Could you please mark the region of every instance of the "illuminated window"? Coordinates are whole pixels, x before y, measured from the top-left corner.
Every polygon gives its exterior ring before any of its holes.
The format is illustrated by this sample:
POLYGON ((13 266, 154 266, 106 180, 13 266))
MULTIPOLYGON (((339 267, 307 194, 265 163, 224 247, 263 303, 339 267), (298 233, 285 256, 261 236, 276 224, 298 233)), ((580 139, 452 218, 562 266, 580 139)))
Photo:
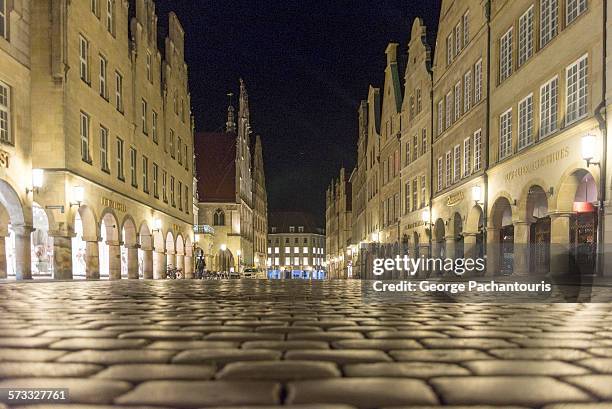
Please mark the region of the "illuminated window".
POLYGON ((566 0, 566 20, 567 26, 579 17, 579 16, 587 10, 587 0, 566 0))
POLYGON ((483 83, 483 79, 482 60, 480 60, 475 64, 474 71, 474 80, 475 84, 474 99, 474 103, 476 104, 480 102, 482 98, 482 93, 483 89, 482 87, 483 83))
POLYGON ((124 142, 121 138, 117 138, 116 141, 117 152, 116 152, 118 178, 119 179, 123 181, 125 179, 124 176, 124 142))
POLYGON ((108 129, 100 125, 100 159, 101 169, 104 171, 109 172, 108 153, 108 129))
POLYGON ((557 34, 558 30, 558 16, 559 12, 558 7, 558 0, 541 0, 540 7, 540 46, 541 48, 548 44, 557 34))
POLYGON ((509 109, 500 116, 499 145, 499 156, 501 160, 507 157, 512 154, 512 109, 509 109))
POLYGON ((158 185, 159 169, 157 164, 155 162, 153 165, 153 193, 155 198, 159 198, 158 185))
POLYGON ((471 153, 472 155, 471 148, 471 138, 465 138, 463 144, 463 176, 466 177, 470 175, 471 171, 471 153))
POLYGON ((137 152, 135 148, 131 147, 130 150, 130 166, 131 184, 133 187, 137 187, 137 152))
POLYGON ((12 142, 10 126, 11 117, 10 104, 10 88, 4 83, 0 81, 0 141, 6 143, 10 143, 12 142))
POLYGON ((148 158, 145 156, 143 156, 142 159, 143 180, 143 191, 146 193, 150 192, 149 191, 149 181, 148 162, 148 158))
POLYGON ((114 35, 114 0, 107 0, 107 31, 113 35, 114 35))
POLYGON ((588 63, 587 56, 583 56, 582 58, 567 68, 566 73, 567 98, 566 117, 566 123, 570 124, 582 118, 587 115, 588 84, 587 80, 588 70, 588 63))
POLYGON ((518 150, 522 149, 532 144, 533 140, 533 94, 531 94, 519 102, 518 135, 518 150))
POLYGON ((470 69, 464 76, 464 112, 468 112, 470 110, 472 101, 471 102, 472 96, 472 72, 470 69))
POLYGON ((532 56, 534 51, 533 32, 534 29, 533 16, 534 9, 532 5, 519 19, 519 40, 518 61, 518 65, 521 66, 532 56))
POLYGON ((80 78, 84 81, 89 84, 90 80, 89 75, 89 42, 81 35, 79 38, 79 50, 80 72, 80 78))
POLYGON ((83 161, 89 163, 91 162, 89 149, 90 143, 90 117, 86 113, 82 112, 80 114, 80 126, 81 148, 81 157, 83 161))
POLYGON ((543 85, 540 90, 540 138, 543 138, 557 131, 558 127, 558 78, 556 77, 543 85))
POLYGON ((100 55, 99 66, 99 93, 103 98, 108 99, 107 74, 107 65, 108 65, 107 61, 104 57, 100 55))

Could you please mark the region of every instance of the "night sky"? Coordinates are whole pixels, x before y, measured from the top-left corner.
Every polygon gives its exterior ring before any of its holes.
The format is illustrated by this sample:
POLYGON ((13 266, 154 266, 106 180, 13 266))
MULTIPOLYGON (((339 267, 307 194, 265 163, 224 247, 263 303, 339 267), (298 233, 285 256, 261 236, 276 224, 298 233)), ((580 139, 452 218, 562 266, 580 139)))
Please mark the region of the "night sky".
POLYGON ((399 42, 402 60, 400 75, 404 76, 406 51, 413 19, 417 16, 423 17, 428 28, 428 42, 433 47, 441 0, 188 0, 156 0, 161 35, 166 32, 168 11, 175 11, 186 31, 186 57, 189 68, 192 105, 197 131, 214 131, 223 129, 228 101, 227 92, 238 93, 238 78, 244 78, 249 93, 252 127, 262 138, 270 210, 307 210, 324 222, 325 189, 343 164, 350 173, 355 164, 358 119, 357 110, 361 100, 366 99, 369 84, 382 88, 386 61, 384 51, 388 42, 399 42))

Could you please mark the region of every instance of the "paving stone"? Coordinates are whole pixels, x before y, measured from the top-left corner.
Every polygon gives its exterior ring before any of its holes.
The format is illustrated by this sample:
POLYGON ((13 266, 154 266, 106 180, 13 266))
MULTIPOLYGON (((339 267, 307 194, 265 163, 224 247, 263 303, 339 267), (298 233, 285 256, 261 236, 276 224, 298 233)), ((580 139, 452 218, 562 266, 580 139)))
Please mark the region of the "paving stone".
POLYGON ((190 331, 134 331, 120 334, 118 338, 133 338, 160 339, 166 340, 171 339, 201 339, 203 335, 202 333, 190 331))
POLYGON ((323 331, 323 329, 316 327, 301 326, 301 327, 294 326, 288 327, 290 326, 262 326, 255 329, 256 332, 261 333, 285 334, 292 333, 317 332, 323 331))
POLYGON ((329 343, 320 341, 309 341, 289 340, 287 341, 250 341, 244 342, 241 346, 242 349, 266 349, 283 351, 309 349, 329 349, 330 347, 329 343))
POLYGON ((351 332, 345 331, 341 332, 337 331, 327 331, 323 332, 307 332, 291 334, 287 334, 287 340, 300 340, 323 341, 331 342, 334 341, 348 339, 363 339, 364 335, 358 332, 351 332))
POLYGON ((184 350, 193 349, 213 349, 236 348, 241 344, 239 342, 219 341, 206 341, 198 340, 186 341, 177 340, 173 341, 156 341, 146 346, 149 349, 184 350))
POLYGON ((113 338, 117 337, 120 333, 120 331, 98 330, 82 330, 65 329, 59 330, 48 331, 42 334, 41 337, 60 338, 113 338))
POLYGON ((0 378, 46 377, 86 377, 100 371, 103 367, 98 365, 48 362, 0 362, 0 378))
POLYGON ((488 353, 502 359, 517 359, 540 360, 555 360, 574 361, 591 357, 593 356, 581 350, 565 348, 513 348, 505 349, 490 349, 488 353))
POLYGON ((118 364, 109 367, 96 375, 96 378, 115 379, 128 381, 167 380, 177 379, 178 380, 188 379, 199 380, 207 380, 212 378, 216 371, 216 367, 209 365, 190 365, 168 364, 118 364))
POLYGON ((239 362, 229 363, 217 374, 216 378, 226 380, 265 380, 284 381, 306 379, 318 379, 340 377, 341 373, 337 366, 333 363, 329 362, 301 361, 295 360, 293 361, 269 361, 239 362))
POLYGON ((510 338, 526 338, 526 335, 517 332, 482 330, 483 331, 469 330, 462 330, 458 331, 444 331, 444 333, 453 337, 458 338, 495 338, 499 339, 510 338))
POLYGON ((276 360, 280 359, 282 352, 278 351, 262 349, 251 349, 247 350, 235 349, 200 349, 181 352, 171 361, 174 363, 211 363, 220 365, 225 364, 230 362, 245 361, 276 360))
POLYGON ((448 336, 440 332, 432 331, 425 331, 415 330, 413 331, 377 331, 371 332, 367 334, 369 338, 382 339, 409 339, 432 338, 447 338, 448 336))
POLYGON ((470 376, 468 377, 447 377, 433 378, 429 382, 441 396, 443 401, 447 404, 453 404, 474 405, 479 404, 541 406, 549 403, 570 402, 588 402, 593 400, 590 396, 578 388, 550 377, 540 376, 470 376))
POLYGON ((130 390, 132 386, 126 382, 112 380, 94 379, 64 378, 48 378, 41 377, 37 378, 27 378, 13 379, 0 381, 0 388, 24 389, 29 388, 51 389, 52 388, 65 388, 69 390, 69 398, 71 403, 100 403, 105 404, 112 403, 114 398, 130 390))
POLYGON ((397 377, 420 378, 430 378, 435 376, 452 375, 471 375, 470 371, 458 365, 454 364, 423 362, 391 362, 389 363, 353 364, 343 366, 343 372, 350 377, 397 377))
POLYGON ((473 360, 493 359, 493 357, 481 351, 468 349, 463 349, 461 350, 416 350, 410 351, 406 350, 402 351, 390 351, 389 354, 393 358, 398 361, 415 361, 438 362, 461 362, 473 360))
POLYGON ((63 362, 75 362, 105 364, 132 363, 164 363, 169 362, 171 357, 176 353, 173 351, 157 350, 149 350, 143 349, 141 350, 113 350, 109 351, 101 350, 84 350, 67 354, 61 357, 58 361, 63 362))
POLYGON ((583 376, 578 376, 564 377, 563 379, 568 382, 584 389, 595 395, 600 399, 607 400, 612 400, 612 375, 585 375, 583 376))
POLYGON ((569 403, 546 405, 541 409, 608 409, 612 408, 612 401, 608 402, 588 403, 569 403))
POLYGON ((211 407, 205 409, 356 409, 354 406, 338 404, 315 404, 313 405, 301 404, 299 405, 280 405, 274 406, 270 405, 258 406, 248 406, 244 405, 239 407, 235 406, 211 407))
POLYGON ((275 405, 280 403, 280 385, 272 382, 219 381, 151 381, 139 385, 133 390, 116 399, 115 402, 120 404, 141 405, 166 405, 184 408, 196 407, 243 405, 275 405))
POLYGON ((514 344, 503 339, 483 338, 425 338, 418 341, 426 347, 441 349, 458 349, 462 348, 467 349, 481 349, 504 348, 518 348, 518 345, 514 344))
MULTIPOLYGON (((21 337, 0 337, 0 347, 32 348, 38 348, 47 346, 54 342, 58 341, 58 338, 47 338, 37 337, 33 338, 21 337)), ((3 330, 0 330, 0 335, 3 336, 3 330)))
POLYGON ((285 403, 292 404, 335 403, 349 404, 361 409, 372 409, 387 406, 395 406, 419 404, 438 404, 438 399, 431 389, 425 382, 414 379, 375 378, 344 378, 340 379, 313 380, 292 382, 287 385, 287 395, 285 403))
POLYGON ((209 334, 204 337, 205 340, 232 341, 242 342, 243 341, 266 340, 283 340, 285 335, 279 334, 271 334, 251 332, 214 332, 209 334))
POLYGON ((594 372, 604 373, 608 374, 612 374, 612 358, 591 358, 589 359, 585 359, 575 362, 578 365, 580 365, 590 369, 594 372))
POLYGON ((512 339, 509 341, 519 344, 520 346, 532 348, 569 348, 578 349, 595 348, 601 345, 597 341, 587 340, 570 340, 560 339, 512 339))
POLYGON ((150 342, 144 339, 119 339, 111 338, 113 339, 99 338, 73 338, 71 339, 67 339, 61 340, 50 345, 49 348, 56 349, 72 350, 91 349, 109 350, 118 349, 123 349, 140 348, 150 342))
POLYGON ((52 361, 66 354, 67 351, 52 350, 44 349, 38 349, 30 348, 32 349, 12 348, 2 348, 0 351, 0 361, 11 361, 34 362, 52 361))
POLYGON ((612 348, 591 348, 586 350, 593 355, 598 356, 610 358, 612 358, 612 348))
POLYGON ((346 350, 293 350, 285 353, 285 359, 290 360, 302 360, 325 361, 329 361, 341 364, 358 363, 391 361, 390 357, 382 351, 378 350, 354 350, 348 349, 346 350))
POLYGON ((591 372, 584 368, 566 362, 551 360, 542 361, 526 360, 486 360, 482 361, 473 361, 465 362, 464 365, 473 372, 478 375, 548 375, 553 376, 574 375, 587 374, 591 372))
POLYGON ((40 335, 44 331, 38 328, 23 328, 7 329, 5 328, 0 331, 3 337, 32 337, 40 335))
POLYGON ((402 339, 352 339, 348 340, 344 340, 333 342, 332 346, 337 349, 374 349, 385 351, 407 349, 422 349, 422 346, 416 340, 408 339, 410 340, 402 339))

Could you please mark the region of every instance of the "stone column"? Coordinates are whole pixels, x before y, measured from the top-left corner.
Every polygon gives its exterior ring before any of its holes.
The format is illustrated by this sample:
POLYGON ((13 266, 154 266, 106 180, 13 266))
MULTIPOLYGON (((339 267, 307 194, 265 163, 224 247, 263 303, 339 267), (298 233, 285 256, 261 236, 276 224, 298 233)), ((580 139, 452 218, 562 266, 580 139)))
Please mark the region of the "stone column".
POLYGON ((166 254, 162 251, 155 251, 153 255, 154 255, 154 279, 166 279, 166 254))
POLYGON ((8 268, 7 262, 6 247, 6 243, 5 236, 0 236, 0 279, 6 279, 7 277, 7 266, 8 268))
POLYGON ((48 236, 53 237, 53 257, 54 279, 59 280, 73 280, 72 250, 72 237, 65 235, 65 233, 51 233, 51 231, 48 236))
POLYGON ((529 275, 530 271, 530 222, 519 221, 514 223, 514 254, 513 275, 522 276, 529 275))
POLYGON ((185 271, 184 266, 184 254, 177 253, 175 256, 176 264, 175 268, 182 270, 182 274, 184 278, 185 271))
POLYGON ((128 279, 139 279, 138 262, 138 251, 139 245, 132 245, 130 246, 126 246, 127 252, 127 263, 128 279))
POLYGON ((31 262, 31 233, 34 229, 30 226, 14 226, 13 229, 15 236, 15 242, 16 280, 28 280, 32 279, 31 262))
POLYGON ((469 233, 465 232, 467 233, 463 233, 464 239, 463 237, 464 249, 464 258, 466 259, 470 258, 475 259, 477 255, 477 250, 476 246, 477 240, 476 240, 478 233, 469 233))
POLYGON ((153 265, 154 267, 153 258, 153 250, 150 248, 142 248, 143 252, 143 278, 146 279, 153 279, 154 276, 153 271, 153 265))
POLYGON ((551 221, 551 232, 550 255, 550 272, 555 275, 566 274, 570 272, 570 250, 569 241, 570 221, 571 213, 558 213, 550 215, 551 221))
POLYGON ((486 264, 487 268, 486 273, 487 276, 491 276, 499 274, 500 266, 500 242, 499 240, 500 230, 496 228, 490 227, 487 229, 486 258, 486 264))
POLYGON ((167 266, 171 266, 176 267, 176 255, 174 251, 166 251, 166 262, 167 266))
POLYGON ((117 241, 107 241, 107 245, 109 246, 109 280, 121 280, 121 243, 117 241))
POLYGON ((188 256, 186 255, 184 259, 184 278, 187 279, 193 279, 194 277, 193 261, 193 257, 192 256, 188 256))
POLYGON ((94 240, 86 240, 86 280, 99 280, 100 278, 99 248, 99 238, 94 240))

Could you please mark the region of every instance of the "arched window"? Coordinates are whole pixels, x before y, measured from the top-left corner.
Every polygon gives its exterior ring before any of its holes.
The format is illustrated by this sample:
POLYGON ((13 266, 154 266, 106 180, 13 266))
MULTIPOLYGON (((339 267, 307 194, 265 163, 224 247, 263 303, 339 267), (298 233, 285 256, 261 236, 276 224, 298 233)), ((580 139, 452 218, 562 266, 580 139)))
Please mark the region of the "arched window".
POLYGON ((225 216, 224 212, 220 209, 217 209, 213 217, 213 225, 216 226, 224 226, 225 224, 225 216))

